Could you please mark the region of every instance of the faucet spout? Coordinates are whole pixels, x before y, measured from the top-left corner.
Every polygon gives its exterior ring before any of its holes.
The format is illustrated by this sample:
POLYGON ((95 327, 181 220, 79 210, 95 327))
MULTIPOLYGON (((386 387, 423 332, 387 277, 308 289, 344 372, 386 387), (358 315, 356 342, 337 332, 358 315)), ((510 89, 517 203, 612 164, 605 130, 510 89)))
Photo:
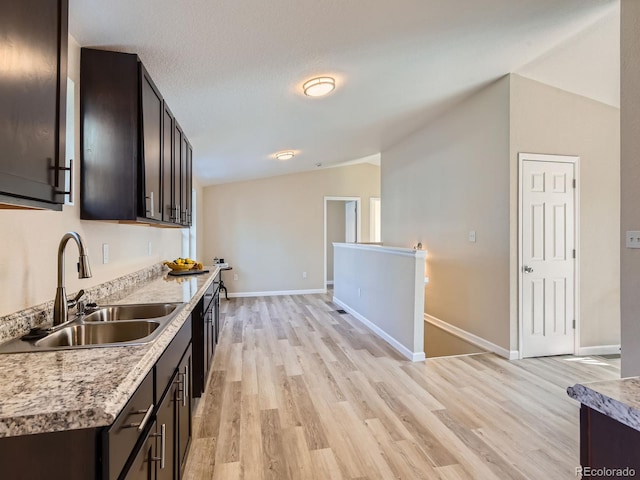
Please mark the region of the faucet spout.
POLYGON ((64 253, 68 241, 73 239, 77 245, 79 250, 78 273, 78 278, 91 278, 91 271, 88 256, 87 249, 82 239, 78 233, 74 232, 67 232, 60 241, 58 252, 58 281, 55 300, 54 304, 53 321, 54 326, 60 325, 68 321, 68 315, 69 303, 67 299, 64 284, 64 253))

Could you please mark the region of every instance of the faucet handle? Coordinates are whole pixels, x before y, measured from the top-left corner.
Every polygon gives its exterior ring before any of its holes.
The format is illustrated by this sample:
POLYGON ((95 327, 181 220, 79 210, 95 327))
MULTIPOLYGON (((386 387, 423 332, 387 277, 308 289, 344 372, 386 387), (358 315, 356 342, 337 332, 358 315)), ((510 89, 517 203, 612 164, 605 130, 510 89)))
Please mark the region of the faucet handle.
POLYGON ((84 296, 85 292, 82 288, 73 299, 68 301, 67 303, 69 309, 75 307, 80 299, 80 298, 84 296))

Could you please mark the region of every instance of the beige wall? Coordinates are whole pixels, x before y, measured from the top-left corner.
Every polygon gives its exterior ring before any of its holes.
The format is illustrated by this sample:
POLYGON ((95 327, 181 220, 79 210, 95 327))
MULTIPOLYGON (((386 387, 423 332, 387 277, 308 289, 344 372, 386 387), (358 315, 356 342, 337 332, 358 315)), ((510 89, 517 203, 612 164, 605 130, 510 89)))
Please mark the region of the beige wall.
POLYGON ((204 189, 204 207, 205 211, 204 236, 206 240, 204 254, 207 261, 215 257, 223 257, 234 269, 224 274, 224 280, 230 291, 240 293, 324 289, 324 196, 360 196, 362 200, 362 232, 365 242, 369 235, 369 197, 380 195, 380 167, 368 164, 359 164, 345 167, 324 169, 257 180, 211 186, 204 189), (238 281, 233 281, 233 273, 238 275, 238 281), (307 279, 301 278, 306 270, 307 279))
POLYGON ((196 216, 195 220, 196 230, 196 241, 197 259, 204 262, 206 264, 211 264, 213 259, 208 259, 208 257, 204 257, 204 247, 205 243, 203 223, 205 218, 204 194, 204 190, 199 181, 194 177, 192 180, 192 187, 196 195, 196 216))
POLYGON ((345 240, 346 221, 345 214, 345 201, 327 201, 327 244, 326 248, 327 254, 327 281, 334 281, 334 253, 333 242, 344 242, 345 240))
POLYGON ((410 246, 421 240, 427 251, 427 275, 431 278, 425 292, 425 312, 511 351, 518 350, 517 234, 518 206, 518 152, 577 155, 581 157, 580 173, 581 207, 580 347, 617 345, 620 341, 618 261, 619 249, 619 109, 515 75, 501 79, 465 101, 409 138, 382 154, 382 234, 385 245, 410 246), (468 242, 469 230, 476 230, 477 243, 468 242))
MULTIPOLYGON (((638 108, 640 100, 640 3, 636 0, 622 0, 621 29, 621 183, 621 228, 622 236, 628 230, 640 230, 640 112, 638 108)), ((640 250, 632 250, 625 248, 623 243, 620 256, 621 274, 622 368, 622 377, 640 375, 640 250)))
MULTIPOLYGON (((55 295, 57 272, 57 251, 59 242, 64 233, 71 230, 79 232, 88 245, 93 277, 85 280, 79 280, 76 275, 77 249, 70 241, 66 256, 66 284, 68 293, 85 288, 143 268, 159 261, 179 255, 181 246, 181 231, 177 229, 155 228, 133 225, 121 225, 114 223, 80 220, 79 195, 79 161, 74 162, 76 206, 65 206, 63 212, 37 211, 0 210, 0 286, 0 316, 53 299, 55 295), (108 243, 110 247, 110 264, 102 265, 102 243, 108 243), (148 241, 152 241, 152 255, 148 255, 148 241)), ((69 37, 69 77, 75 82, 75 136, 76 142, 74 159, 80 159, 79 141, 80 137, 79 125, 80 51, 78 43, 69 37)))
MULTIPOLYGON (((620 222, 618 213, 620 206, 620 109, 516 75, 511 75, 511 205, 517 206, 518 152, 575 155, 580 157, 579 173, 580 191, 580 275, 579 279, 580 347, 620 345, 620 301, 619 236, 620 222)), ((512 317, 517 320, 517 234, 517 207, 511 210, 512 274, 512 317)), ((517 348, 517 322, 512 322, 511 343, 513 349, 517 348)))
POLYGON ((395 147, 382 152, 382 241, 389 246, 411 247, 420 241, 427 250, 426 268, 430 281, 425 290, 425 312, 505 348, 509 348, 509 79, 504 77, 485 88, 395 147), (477 243, 470 243, 467 236, 470 230, 476 230, 477 243))

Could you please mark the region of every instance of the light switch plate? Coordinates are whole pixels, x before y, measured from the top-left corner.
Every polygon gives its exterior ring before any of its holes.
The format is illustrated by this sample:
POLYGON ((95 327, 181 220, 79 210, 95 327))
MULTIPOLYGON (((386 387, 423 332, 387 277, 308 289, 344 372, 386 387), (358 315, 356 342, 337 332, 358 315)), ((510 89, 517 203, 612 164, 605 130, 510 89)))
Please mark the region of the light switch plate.
POLYGON ((103 264, 108 264, 109 262, 109 244, 106 244, 106 243, 102 245, 103 260, 103 264))
POLYGON ((629 248, 640 248, 640 231, 626 231, 626 247, 629 248))
POLYGON ((474 230, 470 231, 469 230, 468 238, 469 242, 474 243, 476 242, 476 231, 472 231, 474 230))

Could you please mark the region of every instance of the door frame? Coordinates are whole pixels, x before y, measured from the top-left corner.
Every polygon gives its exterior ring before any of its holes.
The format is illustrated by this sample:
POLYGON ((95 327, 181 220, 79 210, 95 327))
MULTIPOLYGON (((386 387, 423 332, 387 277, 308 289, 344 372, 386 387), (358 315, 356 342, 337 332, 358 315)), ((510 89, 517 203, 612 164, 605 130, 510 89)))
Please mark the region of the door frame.
MULTIPOLYGON (((377 220, 374 216, 374 210, 375 210, 374 206, 376 202, 380 204, 381 209, 381 196, 376 197, 369 197, 369 206, 370 212, 369 216, 370 220, 369 226, 370 224, 369 232, 370 230, 369 237, 369 241, 373 243, 375 234, 374 227, 377 220)), ((378 241, 379 243, 381 240, 381 236, 378 241)))
POLYGON ((574 354, 580 350, 580 257, 581 253, 580 242, 580 156, 546 154, 518 153, 518 237, 517 241, 518 249, 517 279, 518 287, 518 358, 523 359, 523 249, 523 226, 522 222, 523 196, 523 161, 533 161, 557 163, 569 163, 574 165, 574 176, 576 183, 574 190, 574 234, 576 255, 574 261, 574 315, 575 319, 574 338, 574 354))
POLYGON ((356 224, 357 228, 356 237, 356 242, 362 242, 361 231, 361 222, 362 216, 361 201, 361 197, 349 196, 324 196, 324 217, 323 240, 323 249, 324 253, 323 258, 323 273, 324 271, 323 280, 324 278, 323 288, 326 294, 327 288, 327 213, 328 201, 357 201, 356 224))

